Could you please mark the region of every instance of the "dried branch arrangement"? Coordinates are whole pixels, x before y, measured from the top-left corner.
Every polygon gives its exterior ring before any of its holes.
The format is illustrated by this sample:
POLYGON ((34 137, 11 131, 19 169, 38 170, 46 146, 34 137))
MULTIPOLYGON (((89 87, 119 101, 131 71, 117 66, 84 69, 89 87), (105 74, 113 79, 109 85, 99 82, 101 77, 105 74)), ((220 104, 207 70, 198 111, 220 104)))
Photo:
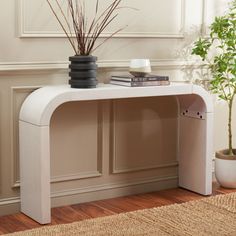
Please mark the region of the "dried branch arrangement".
POLYGON ((100 12, 99 5, 99 0, 97 0, 95 6, 93 19, 89 23, 85 10, 85 5, 84 0, 67 0, 67 10, 63 9, 62 2, 58 2, 61 0, 46 0, 49 5, 52 12, 56 18, 64 32, 76 55, 91 55, 92 53, 109 39, 122 30, 124 28, 121 28, 111 34, 101 42, 98 44, 96 44, 97 40, 107 27, 112 22, 117 18, 118 14, 117 10, 121 9, 120 5, 122 0, 115 0, 103 10, 100 12))

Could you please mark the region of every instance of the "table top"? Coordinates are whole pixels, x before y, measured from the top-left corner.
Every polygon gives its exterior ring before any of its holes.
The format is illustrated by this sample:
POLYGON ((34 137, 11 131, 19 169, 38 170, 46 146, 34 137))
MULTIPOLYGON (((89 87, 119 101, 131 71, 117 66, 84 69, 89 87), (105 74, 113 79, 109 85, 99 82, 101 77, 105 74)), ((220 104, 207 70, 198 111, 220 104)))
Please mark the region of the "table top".
POLYGON ((166 86, 133 87, 128 87, 109 84, 98 84, 97 88, 87 89, 76 89, 72 88, 68 85, 58 85, 46 86, 36 90, 27 97, 22 106, 20 113, 20 120, 37 125, 41 126, 45 125, 49 125, 50 119, 52 114, 57 107, 62 104, 66 102, 73 101, 80 101, 112 99, 130 98, 145 97, 168 96, 195 94, 201 97, 205 102, 208 107, 207 111, 213 109, 212 101, 210 94, 205 90, 202 87, 188 83, 175 83, 171 82, 171 84, 166 86))

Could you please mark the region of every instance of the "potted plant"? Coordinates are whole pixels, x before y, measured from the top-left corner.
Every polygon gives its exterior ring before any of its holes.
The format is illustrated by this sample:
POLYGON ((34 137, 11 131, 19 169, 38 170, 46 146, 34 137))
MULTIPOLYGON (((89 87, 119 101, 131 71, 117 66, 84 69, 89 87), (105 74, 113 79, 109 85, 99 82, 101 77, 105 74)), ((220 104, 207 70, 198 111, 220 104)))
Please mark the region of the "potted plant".
POLYGON ((236 188, 236 149, 233 148, 232 127, 232 116, 233 104, 236 93, 236 0, 233 0, 230 5, 228 12, 222 16, 216 17, 210 28, 210 34, 209 38, 200 38, 194 43, 194 47, 192 51, 192 54, 200 56, 203 61, 208 62, 206 64, 212 75, 209 89, 227 103, 228 109, 228 147, 227 149, 216 152, 216 161, 215 172, 217 181, 219 182, 221 186, 231 188, 236 188))
POLYGON ((112 33, 100 43, 96 44, 99 37, 104 31, 110 23, 116 19, 118 15, 117 10, 120 9, 121 0, 114 0, 103 10, 100 9, 99 0, 96 1, 94 7, 94 15, 92 19, 88 19, 85 9, 86 3, 81 0, 67 0, 67 10, 60 0, 46 0, 50 8, 60 25, 73 49, 75 56, 69 57, 70 64, 69 66, 70 70, 69 75, 72 78, 68 81, 72 88, 94 88, 97 84, 96 73, 97 67, 96 62, 97 58, 91 54, 109 39, 113 37, 117 33, 123 29, 123 27, 112 33))

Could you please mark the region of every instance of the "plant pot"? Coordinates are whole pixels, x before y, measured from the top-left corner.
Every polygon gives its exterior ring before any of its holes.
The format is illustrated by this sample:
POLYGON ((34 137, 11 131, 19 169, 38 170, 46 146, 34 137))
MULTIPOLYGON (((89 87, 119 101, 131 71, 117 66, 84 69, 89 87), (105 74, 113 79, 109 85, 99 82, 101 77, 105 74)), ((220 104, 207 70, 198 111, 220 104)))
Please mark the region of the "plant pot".
POLYGON ((216 152, 215 167, 215 175, 218 182, 222 187, 229 188, 236 188, 236 149, 233 150, 234 154, 234 155, 231 156, 227 155, 227 151, 229 150, 224 150, 216 152))
POLYGON ((87 56, 73 56, 69 57, 69 61, 71 62, 69 66, 70 70, 69 75, 72 78, 69 80, 69 84, 70 84, 72 88, 95 88, 97 84, 96 74, 97 70, 97 67, 96 62, 97 58, 93 56, 89 55, 87 56))

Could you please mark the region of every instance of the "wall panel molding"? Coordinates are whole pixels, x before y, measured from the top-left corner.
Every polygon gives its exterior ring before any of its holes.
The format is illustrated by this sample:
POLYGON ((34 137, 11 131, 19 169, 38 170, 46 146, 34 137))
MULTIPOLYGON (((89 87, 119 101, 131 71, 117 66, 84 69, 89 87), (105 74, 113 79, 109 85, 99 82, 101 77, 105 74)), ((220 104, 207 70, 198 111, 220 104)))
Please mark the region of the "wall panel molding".
MULTIPOLYGON (((42 71, 50 73, 55 73, 55 71, 67 72, 69 63, 70 62, 62 61, 42 62, 18 62, 4 63, 0 63, 0 75, 8 75, 16 73, 18 74, 38 72, 42 71)), ((185 67, 197 68, 201 65, 195 61, 187 61, 171 59, 151 59, 151 63, 152 67, 160 70, 173 69, 182 69, 185 67)), ((98 60, 97 64, 99 68, 104 69, 108 68, 113 69, 121 68, 120 69, 129 67, 130 60, 98 60)))
POLYGON ((16 187, 19 186, 19 139, 18 135, 19 131, 18 125, 19 109, 19 103, 22 103, 21 99, 19 100, 18 101, 18 96, 26 96, 37 89, 41 87, 42 86, 20 86, 18 87, 12 87, 11 90, 11 106, 10 110, 11 134, 11 166, 12 170, 11 171, 12 187, 16 187))
MULTIPOLYGON (((85 179, 90 178, 102 176, 102 173, 99 171, 94 171, 92 172, 86 172, 75 174, 65 175, 55 176, 51 178, 51 183, 57 183, 76 180, 87 178, 85 179)), ((17 188, 20 187, 20 180, 16 180, 13 185, 13 188, 17 188)))
MULTIPOLYGON (((164 31, 158 31, 158 29, 154 31, 147 32, 139 31, 122 31, 112 37, 119 38, 175 38, 173 39, 180 38, 184 38, 184 36, 186 16, 185 17, 186 9, 185 0, 179 0, 181 5, 179 14, 180 18, 180 22, 178 26, 178 30, 172 32, 164 31)), ((65 34, 61 31, 53 31, 39 30, 27 29, 27 25, 29 25, 29 22, 27 21, 26 0, 18 0, 16 6, 18 13, 18 27, 19 37, 24 38, 65 38, 65 34)), ((110 36, 113 32, 106 32, 102 33, 100 37, 105 38, 110 36)), ((128 6, 136 8, 134 7, 136 6, 132 6, 130 2, 129 2, 128 6)), ((156 20, 159 21, 158 17, 156 20)), ((153 4, 148 4, 151 5, 153 4)))
MULTIPOLYGON (((155 169, 165 168, 178 167, 178 162, 174 162, 172 163, 160 165, 144 166, 145 167, 135 168, 125 168, 121 169, 117 168, 115 164, 114 164, 113 165, 112 172, 113 174, 128 173, 139 171, 145 171, 155 169)), ((115 163, 116 159, 115 161, 115 154, 113 154, 113 161, 112 159, 113 163, 114 163, 115 163)))
POLYGON ((207 22, 206 24, 207 12, 207 0, 202 0, 202 21, 201 32, 202 36, 205 36, 206 38, 207 34, 207 24, 206 26, 207 22))
MULTIPOLYGON (((65 182, 66 181, 77 180, 86 178, 90 178, 102 176, 102 175, 101 171, 92 171, 90 172, 86 172, 75 174, 66 175, 54 176, 51 178, 51 183, 65 182)), ((101 165, 101 163, 98 164, 101 165)))
POLYGON ((203 37, 207 37, 211 36, 209 34, 209 25, 207 21, 208 15, 208 6, 209 0, 202 0, 203 2, 202 18, 202 35, 203 37))
POLYGON ((38 61, 36 62, 0 62, 0 74, 15 71, 19 72, 30 71, 34 71, 49 70, 47 71, 54 70, 59 70, 64 69, 62 70, 68 69, 69 62, 63 62, 55 61, 49 62, 45 61, 41 62, 42 61, 38 61))
POLYGON ((74 102, 74 106, 72 103, 66 103, 55 111, 51 120, 50 131, 50 141, 51 145, 50 149, 51 153, 51 162, 54 167, 59 166, 51 177, 51 182, 53 183, 85 179, 102 176, 103 168, 103 138, 104 134, 103 115, 103 101, 84 101, 82 102, 74 102), (63 163, 65 155, 68 155, 68 162, 73 163, 73 166, 68 164, 66 168, 65 165, 59 165, 58 160, 63 163), (64 152, 65 147, 62 147, 65 143, 67 152, 64 152), (65 138, 71 141, 69 143, 65 142, 65 138), (84 123, 85 128, 81 127, 84 123), (89 132, 90 137, 86 136, 89 132), (90 114, 84 116, 82 114, 90 114), (72 127, 69 123, 73 123, 72 127), (74 129, 75 132, 70 131, 74 129), (73 116, 70 115, 74 112, 73 116), (81 116, 83 120, 80 120, 81 116), (86 161, 83 159, 86 158, 86 161))
POLYGON ((224 14, 226 9, 228 8, 228 4, 230 1, 211 0, 202 0, 203 2, 202 22, 202 35, 205 37, 209 37, 210 31, 209 26, 210 28, 210 25, 213 21, 215 16, 224 14), (213 18, 210 21, 209 23, 209 18, 213 18), (210 6, 209 8, 210 4, 214 4, 211 7, 210 6), (210 15, 211 14, 213 15, 210 15))
POLYGON ((133 186, 138 185, 146 184, 165 181, 177 180, 178 178, 178 176, 165 176, 161 177, 153 178, 148 178, 136 181, 129 182, 125 182, 113 183, 99 185, 86 187, 74 189, 65 190, 61 191, 57 191, 51 194, 51 197, 54 198, 66 196, 71 196, 73 195, 87 193, 101 191, 105 190, 116 189, 133 186))
MULTIPOLYGON (((19 134, 18 121, 20 105, 19 103, 23 103, 22 98, 18 96, 25 96, 25 97, 35 90, 43 86, 21 86, 17 87, 12 87, 11 90, 11 148, 11 163, 12 169, 11 174, 12 172, 11 180, 13 188, 17 188, 20 186, 19 173, 19 134)), ((91 171, 85 171, 71 174, 54 176, 51 177, 51 183, 56 183, 77 180, 82 179, 102 176, 102 162, 103 158, 102 141, 98 141, 97 162, 97 170, 91 171)), ((102 140, 103 132, 103 117, 102 106, 101 102, 98 105, 98 121, 97 119, 98 129, 97 134, 98 140, 102 140)))
MULTIPOLYGON (((119 155, 117 151, 120 147, 119 148, 119 143, 120 139, 117 140, 117 138, 116 134, 120 132, 116 131, 121 128, 122 130, 122 128, 118 126, 120 121, 118 117, 117 119, 117 114, 121 113, 120 112, 117 107, 117 103, 115 100, 112 102, 111 117, 111 128, 110 132, 111 140, 111 149, 110 147, 111 153, 111 170, 110 170, 112 174, 130 173, 133 172, 142 171, 146 171, 155 169, 168 168, 178 167, 178 161, 176 160, 172 160, 166 163, 151 163, 153 164, 147 163, 143 163, 142 166, 138 166, 128 167, 129 165, 130 164, 126 163, 128 166, 119 166, 118 162, 123 160, 119 160, 123 158, 124 153, 119 155)), ((125 119, 123 116, 120 120, 125 119)), ((132 137, 131 140, 135 139, 135 137, 132 137)), ((128 132, 126 128, 124 132, 128 132)), ((118 106, 123 106, 124 105, 120 105, 118 106)), ((132 151, 133 155, 134 151, 132 151)), ((142 129, 144 128, 143 126, 142 129)))

